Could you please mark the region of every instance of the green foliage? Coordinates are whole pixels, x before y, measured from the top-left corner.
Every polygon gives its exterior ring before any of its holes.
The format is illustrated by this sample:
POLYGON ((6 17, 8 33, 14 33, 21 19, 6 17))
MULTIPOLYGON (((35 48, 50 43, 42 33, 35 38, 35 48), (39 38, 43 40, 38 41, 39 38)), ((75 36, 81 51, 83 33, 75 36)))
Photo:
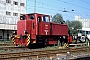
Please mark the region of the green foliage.
POLYGON ((70 35, 77 35, 78 32, 77 29, 81 29, 82 27, 82 23, 78 21, 71 21, 67 20, 66 23, 68 25, 70 33, 70 35))
POLYGON ((8 43, 13 43, 13 41, 11 40, 6 40, 4 41, 0 41, 1 44, 8 43))
POLYGON ((58 23, 63 24, 64 22, 63 18, 61 14, 58 13, 52 17, 52 22, 54 22, 58 23))
POLYGON ((72 27, 74 27, 74 29, 72 31, 73 35, 74 34, 78 33, 77 29, 81 29, 82 28, 82 24, 78 21, 72 21, 72 25, 71 23, 72 27))

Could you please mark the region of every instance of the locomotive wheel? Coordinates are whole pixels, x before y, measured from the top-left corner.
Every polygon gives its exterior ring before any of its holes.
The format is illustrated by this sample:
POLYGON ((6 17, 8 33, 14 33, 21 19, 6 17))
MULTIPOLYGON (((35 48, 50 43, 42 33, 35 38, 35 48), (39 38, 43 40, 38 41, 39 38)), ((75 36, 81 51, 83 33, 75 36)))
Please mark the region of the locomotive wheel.
POLYGON ((30 44, 29 43, 28 48, 33 49, 37 48, 37 44, 36 43, 34 44, 30 44))

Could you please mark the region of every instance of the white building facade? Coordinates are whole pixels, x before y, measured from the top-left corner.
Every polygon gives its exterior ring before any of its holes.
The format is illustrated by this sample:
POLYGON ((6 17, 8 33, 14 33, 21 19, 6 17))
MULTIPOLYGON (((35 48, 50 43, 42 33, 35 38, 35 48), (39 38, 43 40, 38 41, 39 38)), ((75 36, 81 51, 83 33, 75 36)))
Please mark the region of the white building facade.
POLYGON ((20 14, 25 14, 26 12, 26 0, 0 0, 0 20, 1 22, 0 23, 11 24, 16 24, 19 19, 20 14))
POLYGON ((75 21, 80 21, 82 24, 82 29, 80 30, 82 30, 84 34, 90 34, 90 19, 82 19, 81 16, 75 16, 75 21))
POLYGON ((75 21, 80 21, 82 24, 82 28, 90 28, 90 19, 82 19, 81 16, 75 16, 75 21))
POLYGON ((0 0, 0 32, 3 32, 1 33, 0 34, 0 39, 2 39, 6 38, 10 36, 10 33, 13 33, 10 31, 17 30, 17 21, 19 20, 20 16, 20 14, 25 14, 26 12, 26 0, 0 0))

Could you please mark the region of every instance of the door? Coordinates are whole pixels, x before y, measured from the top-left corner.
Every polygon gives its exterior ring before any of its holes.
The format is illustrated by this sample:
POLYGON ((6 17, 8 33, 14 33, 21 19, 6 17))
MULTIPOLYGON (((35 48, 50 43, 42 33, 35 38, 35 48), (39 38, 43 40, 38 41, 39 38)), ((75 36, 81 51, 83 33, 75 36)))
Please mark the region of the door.
POLYGON ((40 35, 41 29, 41 16, 39 16, 37 17, 38 23, 38 35, 40 35))
POLYGON ((36 22, 34 14, 30 14, 31 26, 31 39, 36 39, 36 22))
POLYGON ((49 17, 47 16, 41 16, 43 17, 39 16, 38 17, 38 34, 41 35, 50 35, 50 26, 49 17))

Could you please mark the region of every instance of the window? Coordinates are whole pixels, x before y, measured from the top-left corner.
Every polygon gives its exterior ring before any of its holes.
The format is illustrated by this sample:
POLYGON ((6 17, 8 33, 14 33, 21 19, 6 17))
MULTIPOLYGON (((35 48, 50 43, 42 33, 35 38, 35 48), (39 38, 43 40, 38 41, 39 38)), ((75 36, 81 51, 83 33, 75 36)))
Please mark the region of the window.
POLYGON ((25 20, 26 19, 25 15, 21 16, 20 15, 20 20, 25 20))
POLYGON ((11 12, 6 11, 6 15, 11 15, 11 12))
POLYGON ((30 14, 29 17, 30 15, 30 19, 34 19, 34 14, 30 14))
POLYGON ((90 34, 90 31, 88 31, 88 34, 90 34))
POLYGON ((42 19, 43 22, 49 22, 49 20, 48 16, 43 16, 42 19))
POLYGON ((41 16, 38 16, 38 22, 41 22, 41 16))
POLYGON ((11 3, 11 0, 6 0, 6 3, 11 3))
POLYGON ((20 6, 24 6, 24 3, 20 3, 20 6))
POLYGON ((2 36, 0 36, 0 39, 2 39, 2 36))
POLYGON ((13 4, 18 5, 18 2, 13 1, 13 4))
POLYGON ((18 13, 13 13, 13 16, 18 16, 18 13))

